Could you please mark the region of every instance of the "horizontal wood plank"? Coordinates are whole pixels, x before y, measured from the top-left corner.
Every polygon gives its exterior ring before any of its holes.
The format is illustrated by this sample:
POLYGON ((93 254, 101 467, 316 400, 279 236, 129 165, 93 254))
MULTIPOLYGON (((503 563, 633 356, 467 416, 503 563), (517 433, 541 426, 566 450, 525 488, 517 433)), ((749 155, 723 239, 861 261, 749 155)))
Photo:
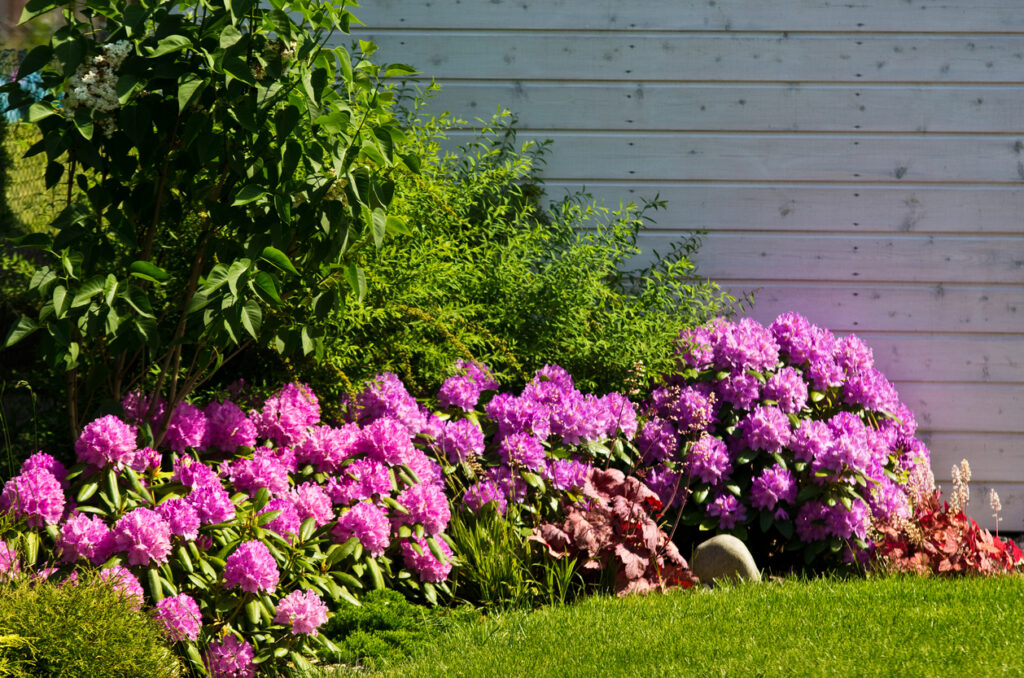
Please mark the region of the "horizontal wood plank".
MULTIPOLYGON (((895 384, 902 399, 914 413, 921 429, 930 433, 952 432, 1007 433, 1024 435, 1024 384, 995 384, 908 382, 903 381, 895 384)), ((884 369, 884 361, 878 364, 884 369)))
MULTIPOLYGON (((870 135, 642 133, 550 132, 523 134, 520 139, 552 140, 557 151, 549 154, 542 176, 553 181, 585 182, 590 180, 755 181, 788 182, 792 181, 898 183, 936 182, 1019 183, 1024 181, 1024 137, 1009 135, 950 136, 930 135, 904 136, 870 135)), ((451 145, 463 144, 473 136, 467 131, 451 133, 451 145)))
MULTIPOLYGON (((888 378, 896 382, 926 379, 947 382, 1015 383, 1024 385, 1024 334, 1016 335, 906 333, 878 333, 859 331, 856 335, 863 339, 872 350, 877 364, 888 378)), ((1021 454, 1024 455, 1024 440, 1021 440, 1021 454)), ((1020 481, 1024 482, 1024 465, 1020 481)))
POLYGON ((959 465, 962 459, 967 459, 972 470, 972 483, 1005 482, 1024 483, 1024 435, 1002 434, 943 434, 935 433, 920 436, 930 450, 933 473, 947 481, 952 478, 951 469, 954 465, 959 465))
MULTIPOLYGON (((742 270, 742 276, 764 281, 829 280, 837 281, 946 283, 1019 283, 1024 291, 1024 238, 924 235, 768 234, 740 233, 711 233, 703 239, 703 246, 694 258, 703 274, 715 279, 733 277, 742 270)), ((647 247, 666 253, 678 237, 671 234, 648 234, 644 240, 647 247)))
POLYGON ((773 0, 769 2, 751 2, 747 0, 717 0, 713 2, 680 2, 676 0, 651 0, 625 5, 614 0, 588 0, 585 5, 573 0, 529 0, 478 2, 467 0, 372 0, 363 4, 354 12, 369 28, 463 29, 485 27, 538 30, 567 29, 676 31, 947 31, 996 32, 1024 30, 1024 7, 1015 0, 987 0, 975 4, 977 12, 966 8, 964 2, 923 0, 859 0, 855 3, 824 0, 773 0))
POLYGON ((724 288, 739 293, 756 289, 755 304, 748 315, 768 324, 783 312, 800 311, 813 322, 837 332, 880 332, 957 333, 997 333, 1020 334, 1024 328, 1024 290, 1019 286, 995 286, 945 285, 941 287, 932 285, 804 283, 760 283, 748 280, 718 280, 724 288))
POLYGON ((896 132, 987 132, 1024 133, 1024 86, 893 85, 707 84, 532 82, 474 82, 455 81, 444 83, 428 110, 449 111, 470 121, 480 116, 488 119, 499 107, 515 113, 520 129, 585 130, 896 132))
MULTIPOLYGON (((711 232, 750 231, 845 233, 939 233, 1018 234, 1022 232, 1020 215, 1024 214, 1024 193, 1019 186, 883 186, 761 185, 732 183, 690 184, 676 182, 588 181, 585 187, 594 199, 608 206, 616 206, 622 201, 638 203, 658 197, 667 202, 666 209, 651 211, 649 229, 687 232, 702 230, 711 232)), ((584 184, 550 180, 545 187, 550 200, 559 200, 580 190, 584 184)), ((552 154, 571 153, 571 149, 555 144, 552 154)))
POLYGON ((446 81, 454 79, 710 82, 746 81, 801 82, 1019 83, 1024 62, 1024 35, 987 36, 849 35, 666 34, 661 36, 641 33, 614 34, 567 32, 517 34, 491 31, 449 33, 418 31, 368 31, 354 36, 375 41, 381 48, 379 53, 415 66, 426 77, 446 81))

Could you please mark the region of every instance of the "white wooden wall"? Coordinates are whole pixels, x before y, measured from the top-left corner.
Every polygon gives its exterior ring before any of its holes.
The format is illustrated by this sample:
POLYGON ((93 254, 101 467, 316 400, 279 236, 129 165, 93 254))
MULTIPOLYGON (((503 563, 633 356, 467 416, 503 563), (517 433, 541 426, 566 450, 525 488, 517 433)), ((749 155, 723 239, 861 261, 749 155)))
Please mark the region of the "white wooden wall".
POLYGON ((679 231, 708 230, 698 261, 702 273, 736 290, 759 288, 753 316, 765 322, 790 309, 838 332, 856 332, 873 346, 877 362, 916 413, 940 484, 949 489, 950 467, 966 456, 973 466, 972 513, 986 527, 994 524, 984 498, 990 486, 998 489, 1004 506, 1001 530, 1024 530, 1024 75, 1024 0, 636 0, 366 0, 356 13, 367 25, 355 34, 380 44, 379 60, 408 62, 444 86, 435 107, 471 120, 505 106, 518 114, 523 137, 555 140, 544 174, 551 196, 582 185, 609 204, 659 195, 670 203, 643 245, 664 251, 679 231))

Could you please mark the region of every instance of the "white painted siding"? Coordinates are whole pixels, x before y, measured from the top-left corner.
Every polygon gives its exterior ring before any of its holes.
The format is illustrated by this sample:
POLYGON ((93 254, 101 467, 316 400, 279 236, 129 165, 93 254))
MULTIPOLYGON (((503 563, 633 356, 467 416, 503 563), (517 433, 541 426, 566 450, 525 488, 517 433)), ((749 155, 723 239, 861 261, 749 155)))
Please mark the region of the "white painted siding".
POLYGON ((709 231, 698 260, 703 273, 737 290, 760 288, 752 315, 764 322, 787 310, 799 310, 813 321, 841 332, 857 332, 873 345, 877 361, 918 415, 939 483, 949 486, 950 466, 967 456, 974 470, 972 510, 982 524, 995 524, 982 502, 989 486, 1000 491, 1004 507, 1001 529, 1024 530, 1024 57, 1024 3, 1019 0, 728 0, 644 0, 626 5, 609 0, 367 0, 357 13, 367 26, 357 36, 377 41, 384 59, 411 63, 444 86, 435 106, 471 120, 507 107, 518 115, 522 137, 555 140, 545 171, 549 194, 556 196, 582 186, 610 204, 658 195, 670 203, 641 244, 664 252, 675 234, 698 229, 709 231))

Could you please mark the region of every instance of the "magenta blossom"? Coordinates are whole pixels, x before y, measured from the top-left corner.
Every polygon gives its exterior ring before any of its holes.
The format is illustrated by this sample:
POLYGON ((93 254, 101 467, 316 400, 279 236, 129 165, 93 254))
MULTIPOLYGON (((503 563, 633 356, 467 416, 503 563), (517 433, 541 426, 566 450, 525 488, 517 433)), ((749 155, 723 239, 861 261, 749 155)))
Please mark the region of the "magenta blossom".
POLYGON ((74 447, 79 461, 97 468, 112 465, 122 468, 131 464, 132 458, 137 448, 137 428, 123 422, 115 416, 108 415, 91 422, 85 426, 74 447))
POLYGON ((380 557, 390 544, 391 524, 383 509, 369 502, 360 502, 341 515, 336 526, 332 531, 332 535, 339 543, 343 543, 355 535, 363 547, 373 557, 380 557))
POLYGON ((259 541, 251 540, 243 543, 227 558, 224 569, 224 579, 226 588, 241 588, 244 592, 255 593, 262 591, 273 592, 277 586, 280 576, 276 562, 265 544, 259 541))
POLYGON ((291 624, 293 635, 307 634, 314 636, 318 635, 317 627, 327 622, 328 608, 314 591, 309 590, 303 591, 295 590, 290 593, 278 603, 274 621, 280 623, 291 624))
POLYGON ((171 549, 170 538, 171 534, 170 525, 159 513, 150 509, 140 507, 124 515, 117 521, 114 531, 114 544, 117 551, 128 552, 128 564, 146 566, 152 563, 161 563, 166 562, 171 549))
POLYGON ((208 672, 212 678, 256 678, 255 652, 253 648, 247 641, 237 639, 234 635, 229 635, 219 642, 211 642, 207 649, 205 659, 208 672))
POLYGON ((165 598, 156 604, 155 617, 164 625, 168 638, 173 642, 193 641, 197 640, 202 624, 202 620, 200 610, 195 600, 187 594, 181 594, 165 598))
POLYGON ((60 482, 48 471, 41 468, 33 468, 6 481, 0 496, 0 512, 11 512, 16 519, 26 518, 29 527, 37 528, 58 523, 63 515, 66 501, 60 482))

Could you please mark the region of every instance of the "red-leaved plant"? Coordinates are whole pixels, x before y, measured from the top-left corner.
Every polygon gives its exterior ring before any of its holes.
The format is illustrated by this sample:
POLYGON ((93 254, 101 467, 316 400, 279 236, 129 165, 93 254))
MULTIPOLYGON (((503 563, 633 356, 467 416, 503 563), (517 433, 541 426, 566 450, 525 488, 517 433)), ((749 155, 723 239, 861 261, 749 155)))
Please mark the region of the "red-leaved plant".
POLYGON ((1011 540, 1003 540, 980 528, 977 523, 966 515, 957 501, 952 508, 949 503, 940 501, 940 492, 925 496, 917 505, 912 519, 896 523, 877 526, 878 536, 875 542, 875 557, 882 566, 895 571, 921 574, 956 575, 966 574, 987 575, 1024 570, 1024 552, 1011 540))
POLYGON ((583 493, 584 499, 566 507, 564 520, 558 523, 544 523, 536 529, 531 539, 544 545, 553 558, 576 557, 584 573, 614 572, 614 589, 618 595, 647 592, 680 586, 686 588, 693 586, 697 580, 676 547, 655 520, 655 516, 663 507, 658 495, 636 478, 614 469, 604 470, 592 469, 588 474, 583 493))

